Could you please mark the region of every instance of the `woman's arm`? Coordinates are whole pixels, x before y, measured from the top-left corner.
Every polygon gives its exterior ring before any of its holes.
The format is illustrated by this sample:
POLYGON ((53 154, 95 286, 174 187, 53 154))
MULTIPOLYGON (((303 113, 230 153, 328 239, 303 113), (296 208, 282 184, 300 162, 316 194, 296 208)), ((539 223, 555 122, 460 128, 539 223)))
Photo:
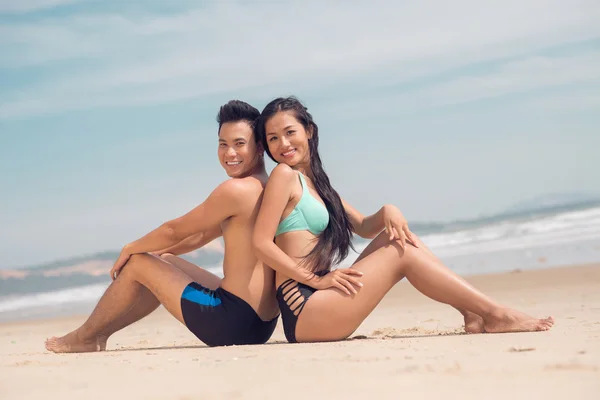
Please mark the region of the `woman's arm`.
POLYGON ((163 254, 168 253, 178 256, 179 255, 185 254, 200 248, 211 242, 222 235, 220 224, 219 226, 214 229, 205 232, 201 232, 194 234, 174 245, 152 253, 159 256, 163 254))
POLYGON ((244 198, 247 187, 239 180, 231 179, 218 186, 204 202, 183 216, 165 223, 141 238, 125 246, 110 272, 113 280, 132 254, 152 252, 173 246, 185 239, 200 232, 214 231, 226 219, 238 213, 241 207, 238 197, 244 198))
POLYGON ((298 282, 303 283, 316 289, 325 289, 331 287, 335 287, 347 294, 357 293, 356 288, 363 285, 356 279, 363 274, 355 269, 338 269, 320 277, 300 266, 274 243, 274 238, 278 224, 281 219, 283 212, 291 197, 293 186, 298 179, 297 173, 285 164, 279 164, 271 174, 265 190, 262 203, 255 226, 253 237, 253 247, 258 258, 275 270, 286 275, 298 282))
POLYGON ((342 198, 342 203, 352 225, 354 231, 358 236, 371 239, 377 236, 385 227, 383 219, 383 206, 379 211, 374 214, 369 216, 365 216, 349 204, 342 198))
POLYGON ((282 273, 299 282, 312 286, 319 279, 316 275, 304 268, 298 266, 296 262, 284 252, 275 244, 273 239, 285 208, 291 198, 293 186, 297 179, 297 173, 286 164, 279 164, 273 169, 265 189, 262 202, 254 228, 253 239, 253 248, 258 258, 275 270, 282 273))
POLYGON ((374 214, 366 217, 342 199, 342 203, 356 234, 364 238, 374 238, 385 229, 386 232, 389 236, 390 240, 399 239, 404 247, 407 240, 414 246, 418 247, 408 227, 408 223, 398 208, 392 205, 387 204, 382 207, 374 214))

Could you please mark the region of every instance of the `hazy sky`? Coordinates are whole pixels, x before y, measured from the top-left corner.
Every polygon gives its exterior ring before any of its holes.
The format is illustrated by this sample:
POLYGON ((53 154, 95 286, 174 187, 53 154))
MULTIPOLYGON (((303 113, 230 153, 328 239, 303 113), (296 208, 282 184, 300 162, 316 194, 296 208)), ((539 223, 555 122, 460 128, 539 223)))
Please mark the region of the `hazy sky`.
POLYGON ((398 1, 343 2, 205 1, 155 1, 0 0, 0 268, 17 266, 121 247, 164 221, 177 216, 200 203, 225 176, 216 158, 217 138, 215 115, 220 105, 233 97, 245 100, 262 109, 273 97, 294 94, 303 99, 320 127, 322 159, 337 191, 365 214, 376 211, 383 203, 396 203, 411 221, 448 220, 498 212, 518 202, 549 193, 566 192, 600 193, 600 6, 598 1, 398 1))

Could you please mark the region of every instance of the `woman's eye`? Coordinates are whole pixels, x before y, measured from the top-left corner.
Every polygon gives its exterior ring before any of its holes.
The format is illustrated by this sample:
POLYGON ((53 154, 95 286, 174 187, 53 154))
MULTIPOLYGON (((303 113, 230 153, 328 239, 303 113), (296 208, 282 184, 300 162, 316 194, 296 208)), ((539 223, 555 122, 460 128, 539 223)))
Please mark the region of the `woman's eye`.
POLYGON ((271 142, 275 140, 277 139, 275 138, 277 137, 273 136, 268 140, 271 142))
POLYGON ((293 132, 295 131, 291 130, 286 133, 289 135, 295 133, 293 132))

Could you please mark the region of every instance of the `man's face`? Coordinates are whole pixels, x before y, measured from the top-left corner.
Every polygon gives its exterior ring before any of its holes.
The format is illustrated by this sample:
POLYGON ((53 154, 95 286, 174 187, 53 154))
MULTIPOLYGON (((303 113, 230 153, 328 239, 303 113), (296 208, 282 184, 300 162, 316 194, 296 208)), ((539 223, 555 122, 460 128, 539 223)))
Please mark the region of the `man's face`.
POLYGON ((221 164, 228 176, 234 178, 247 176, 251 174, 255 168, 259 159, 257 148, 254 137, 253 129, 247 121, 240 121, 236 122, 231 122, 222 124, 219 134, 218 156, 221 164))

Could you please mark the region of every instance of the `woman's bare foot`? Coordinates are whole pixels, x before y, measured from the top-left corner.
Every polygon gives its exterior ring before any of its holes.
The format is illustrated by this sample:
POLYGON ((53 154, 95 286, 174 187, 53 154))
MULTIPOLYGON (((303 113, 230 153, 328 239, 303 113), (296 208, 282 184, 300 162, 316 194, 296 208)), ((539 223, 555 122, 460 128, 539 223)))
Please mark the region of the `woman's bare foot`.
POLYGON ((78 329, 62 337, 53 337, 46 340, 45 344, 46 350, 58 353, 73 353, 104 351, 106 347, 106 339, 103 344, 99 342, 98 338, 94 338, 93 340, 81 339, 78 334, 78 329))
POLYGON ((464 326, 466 332, 472 334, 483 333, 485 332, 484 327, 484 321, 482 317, 476 314, 472 313, 468 311, 463 312, 464 318, 464 326))
POLYGON ((548 331, 553 326, 554 322, 553 316, 551 317, 540 319, 534 318, 517 311, 509 309, 502 309, 485 318, 484 319, 484 328, 485 332, 492 333, 521 332, 548 331))

